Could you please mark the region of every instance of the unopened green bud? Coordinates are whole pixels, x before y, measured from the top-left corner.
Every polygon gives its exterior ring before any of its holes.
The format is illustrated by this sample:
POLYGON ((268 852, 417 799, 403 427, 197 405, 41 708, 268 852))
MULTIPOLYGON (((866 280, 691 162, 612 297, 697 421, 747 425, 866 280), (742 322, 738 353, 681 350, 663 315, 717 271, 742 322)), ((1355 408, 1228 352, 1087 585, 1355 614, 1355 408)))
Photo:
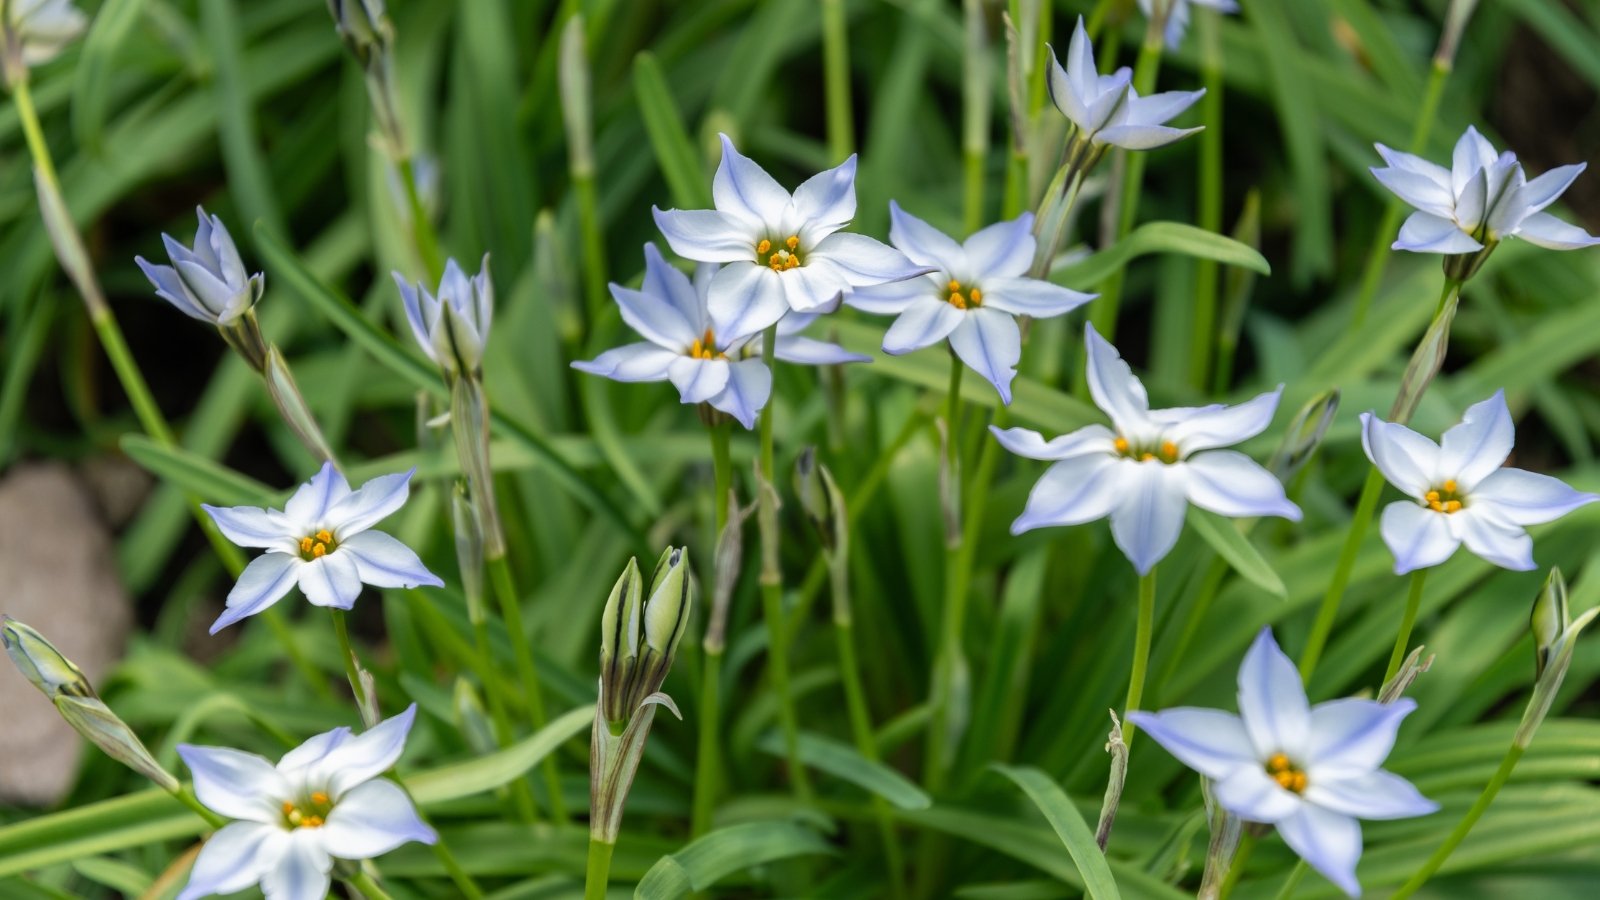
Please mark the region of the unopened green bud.
POLYGON ((606 721, 615 725, 626 721, 633 708, 626 703, 636 667, 643 609, 641 576, 636 559, 631 558, 608 598, 602 614, 602 644, 600 660, 601 680, 601 708, 606 721))
POLYGON ((1270 461, 1268 468, 1280 481, 1287 482, 1303 467, 1320 447, 1339 407, 1341 393, 1336 389, 1330 389, 1316 395, 1300 409, 1286 430, 1284 439, 1270 461))
POLYGON ((692 610, 694 586, 685 548, 667 548, 652 572, 647 599, 637 560, 631 560, 612 591, 602 615, 601 682, 601 708, 612 734, 619 734, 646 699, 659 690, 669 672, 692 610))
POLYGON ((1566 584, 1558 568, 1553 568, 1533 605, 1530 617, 1530 628, 1535 648, 1536 678, 1541 677, 1555 654, 1560 649, 1563 636, 1571 623, 1566 584))
POLYGON ((668 666, 680 642, 692 608, 693 583, 689 568, 686 548, 667 548, 659 560, 653 576, 650 595, 644 606, 644 640, 649 650, 668 658, 668 666))
POLYGON ((340 37, 356 58, 365 66, 373 54, 384 50, 392 32, 385 11, 383 0, 328 0, 329 9, 340 37))
POLYGON ((177 791, 179 784, 153 757, 134 732, 98 696, 83 672, 34 629, 7 616, 0 627, 0 642, 20 671, 53 702, 63 719, 84 737, 110 756, 150 779, 167 792, 177 791))
POLYGON ((830 556, 847 543, 848 519, 843 496, 826 465, 815 460, 814 448, 807 447, 796 461, 795 488, 807 517, 816 531, 824 549, 830 556))

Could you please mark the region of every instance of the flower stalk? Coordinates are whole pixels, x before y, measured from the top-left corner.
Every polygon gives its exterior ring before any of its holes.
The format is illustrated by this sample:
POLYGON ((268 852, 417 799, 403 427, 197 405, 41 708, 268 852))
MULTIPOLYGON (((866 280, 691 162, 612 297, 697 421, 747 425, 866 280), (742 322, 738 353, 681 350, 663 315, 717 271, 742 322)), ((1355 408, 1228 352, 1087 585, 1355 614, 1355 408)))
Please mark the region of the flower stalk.
POLYGON ((1402 619, 1390 657, 1383 678, 1385 685, 1400 672, 1402 662, 1406 657, 1411 633, 1418 614, 1428 568, 1422 568, 1414 571, 1411 575, 1409 591, 1402 619))
POLYGON ((712 599, 702 642, 703 653, 699 732, 691 821, 691 834, 697 838, 709 830, 712 819, 712 808, 723 782, 719 736, 721 721, 721 672, 726 643, 726 629, 733 593, 737 586, 742 567, 744 522, 754 507, 740 507, 731 490, 718 507, 729 510, 727 521, 720 530, 714 553, 712 599))

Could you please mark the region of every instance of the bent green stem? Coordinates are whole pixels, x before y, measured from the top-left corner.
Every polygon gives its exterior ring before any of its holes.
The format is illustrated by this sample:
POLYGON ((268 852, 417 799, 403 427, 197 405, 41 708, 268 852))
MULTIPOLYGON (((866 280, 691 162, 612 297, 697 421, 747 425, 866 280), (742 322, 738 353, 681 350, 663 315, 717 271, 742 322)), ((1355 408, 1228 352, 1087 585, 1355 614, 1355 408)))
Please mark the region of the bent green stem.
POLYGON ((1414 874, 1391 896, 1391 900, 1401 900, 1412 895, 1430 878, 1434 875, 1465 838, 1492 803, 1501 789, 1505 785, 1526 749, 1520 742, 1513 741, 1493 776, 1472 806, 1442 844, 1414 874))
MULTIPOLYGON (((779 548, 780 533, 777 510, 773 432, 774 402, 770 398, 761 412, 759 427, 761 484, 757 487, 758 505, 758 522, 762 546, 762 566, 759 579, 764 615, 768 628, 769 644, 768 648, 769 676, 778 698, 780 723, 783 734, 787 766, 797 795, 808 802, 812 795, 809 778, 799 756, 798 721, 790 685, 782 603, 782 577, 779 548)), ((776 376, 777 325, 765 330, 762 357, 769 370, 776 376)))
POLYGON ((170 793, 174 798, 194 812, 204 820, 214 829, 219 829, 228 824, 229 820, 217 814, 201 804, 195 795, 192 787, 188 785, 181 785, 175 790, 170 793))
POLYGON ((1408 597, 1402 620, 1390 658, 1381 684, 1387 684, 1397 673, 1405 657, 1412 630, 1419 611, 1421 597, 1428 569, 1424 568, 1412 572, 1408 597))
POLYGON ((1139 579, 1138 600, 1134 655, 1124 710, 1123 741, 1130 749, 1136 732, 1135 726, 1127 720, 1128 713, 1138 709, 1142 699, 1145 684, 1152 638, 1156 577, 1156 569, 1153 567, 1139 579))
MULTIPOLYGON (((486 559, 486 565, 497 597, 513 651, 515 663, 525 696, 532 727, 536 731, 543 729, 548 723, 539 676, 533 659, 529 637, 524 627, 520 599, 504 554, 486 559)), ((552 818, 558 823, 566 823, 568 815, 561 792, 555 754, 547 754, 542 763, 552 818)))

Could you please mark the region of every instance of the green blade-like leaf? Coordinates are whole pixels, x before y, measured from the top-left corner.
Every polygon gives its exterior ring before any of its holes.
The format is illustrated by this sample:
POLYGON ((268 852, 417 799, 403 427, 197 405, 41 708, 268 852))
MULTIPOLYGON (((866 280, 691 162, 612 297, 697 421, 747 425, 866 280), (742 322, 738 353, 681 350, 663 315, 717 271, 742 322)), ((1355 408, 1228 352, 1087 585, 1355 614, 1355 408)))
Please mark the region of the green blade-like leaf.
POLYGON ((162 480, 178 486, 208 503, 227 506, 267 506, 277 499, 279 492, 239 472, 180 448, 163 446, 141 434, 127 434, 120 441, 121 449, 138 464, 162 480))
POLYGON ((796 856, 830 854, 836 851, 813 829, 794 822, 777 821, 740 824, 714 831, 694 841, 678 852, 662 858, 639 883, 634 897, 644 900, 666 900, 706 889, 725 876, 749 867, 796 856))
POLYGON ((1239 267, 1265 275, 1272 273, 1270 264, 1257 250, 1230 237, 1209 232, 1194 226, 1175 222, 1151 222, 1140 226, 1122 240, 1087 258, 1051 272, 1051 280, 1059 284, 1083 286, 1099 283, 1136 257, 1158 253, 1173 253, 1239 267))
POLYGON ((511 746, 486 756, 413 775, 404 780, 406 785, 419 805, 425 806, 444 802, 491 790, 507 783, 528 772, 562 744, 589 728, 593 719, 594 707, 590 705, 574 709, 558 717, 543 729, 511 746))
POLYGON ((1033 768, 996 765, 995 769, 1016 783, 1042 812, 1068 851, 1083 878, 1088 895, 1099 900, 1112 900, 1121 897, 1104 854, 1097 845, 1094 834, 1075 806, 1055 782, 1042 772, 1033 768))
POLYGON ((1280 599, 1287 598, 1287 590, 1281 578, 1244 534, 1229 520, 1203 509, 1191 508, 1188 513, 1188 520, 1198 534, 1242 576, 1257 586, 1280 599))
MULTIPOLYGON (((926 793, 898 772, 886 765, 866 759, 854 748, 821 735, 806 732, 799 735, 798 750, 802 762, 854 784, 887 800, 901 809, 914 810, 928 808, 933 801, 926 793)), ((777 756, 783 756, 785 752, 781 736, 775 732, 768 732, 756 743, 759 750, 777 756)))
POLYGON ((635 93, 641 115, 657 160, 678 207, 689 209, 705 208, 711 205, 710 192, 703 165, 655 55, 644 51, 636 57, 633 69, 635 93))

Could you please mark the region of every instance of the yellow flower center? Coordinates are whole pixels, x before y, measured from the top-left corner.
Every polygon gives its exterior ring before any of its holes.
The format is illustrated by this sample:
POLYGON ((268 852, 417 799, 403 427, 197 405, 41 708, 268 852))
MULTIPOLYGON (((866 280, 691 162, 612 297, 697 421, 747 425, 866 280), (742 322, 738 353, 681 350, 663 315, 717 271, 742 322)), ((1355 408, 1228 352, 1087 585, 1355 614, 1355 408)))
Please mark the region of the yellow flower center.
POLYGON ((284 822, 290 828, 317 828, 324 825, 333 805, 329 796, 325 792, 317 791, 311 794, 307 800, 298 805, 289 801, 283 801, 282 808, 284 822))
POLYGON ((712 328, 707 328, 702 336, 694 341, 690 346, 687 354, 692 358, 702 360, 727 359, 726 354, 716 348, 716 340, 712 328))
POLYGON ((1464 507, 1462 496, 1454 479, 1448 479, 1442 484, 1427 492, 1424 497, 1427 507, 1434 511, 1448 514, 1460 511, 1464 507))
POLYGON ((1120 435, 1113 440, 1114 449, 1119 456, 1141 462, 1154 460, 1170 465, 1179 461, 1179 448, 1175 443, 1169 440, 1146 446, 1135 445, 1120 435))
POLYGON ((321 529, 313 535, 301 538, 300 549, 302 558, 308 561, 320 558, 335 549, 337 545, 332 534, 325 529, 321 529))
POLYGON ((947 302, 959 309, 980 308, 983 299, 981 290, 976 285, 963 292, 963 285, 957 280, 952 279, 947 284, 947 302))
POLYGON ((804 263, 798 249, 800 238, 796 235, 791 235, 783 241, 780 246, 772 240, 764 238, 756 244, 756 251, 759 262, 777 272, 781 272, 798 267, 804 263))
POLYGON ((1307 786, 1307 776, 1304 770, 1294 765, 1286 755, 1280 752, 1272 755, 1266 763, 1265 768, 1268 775, 1284 789, 1296 794, 1303 794, 1307 786))

